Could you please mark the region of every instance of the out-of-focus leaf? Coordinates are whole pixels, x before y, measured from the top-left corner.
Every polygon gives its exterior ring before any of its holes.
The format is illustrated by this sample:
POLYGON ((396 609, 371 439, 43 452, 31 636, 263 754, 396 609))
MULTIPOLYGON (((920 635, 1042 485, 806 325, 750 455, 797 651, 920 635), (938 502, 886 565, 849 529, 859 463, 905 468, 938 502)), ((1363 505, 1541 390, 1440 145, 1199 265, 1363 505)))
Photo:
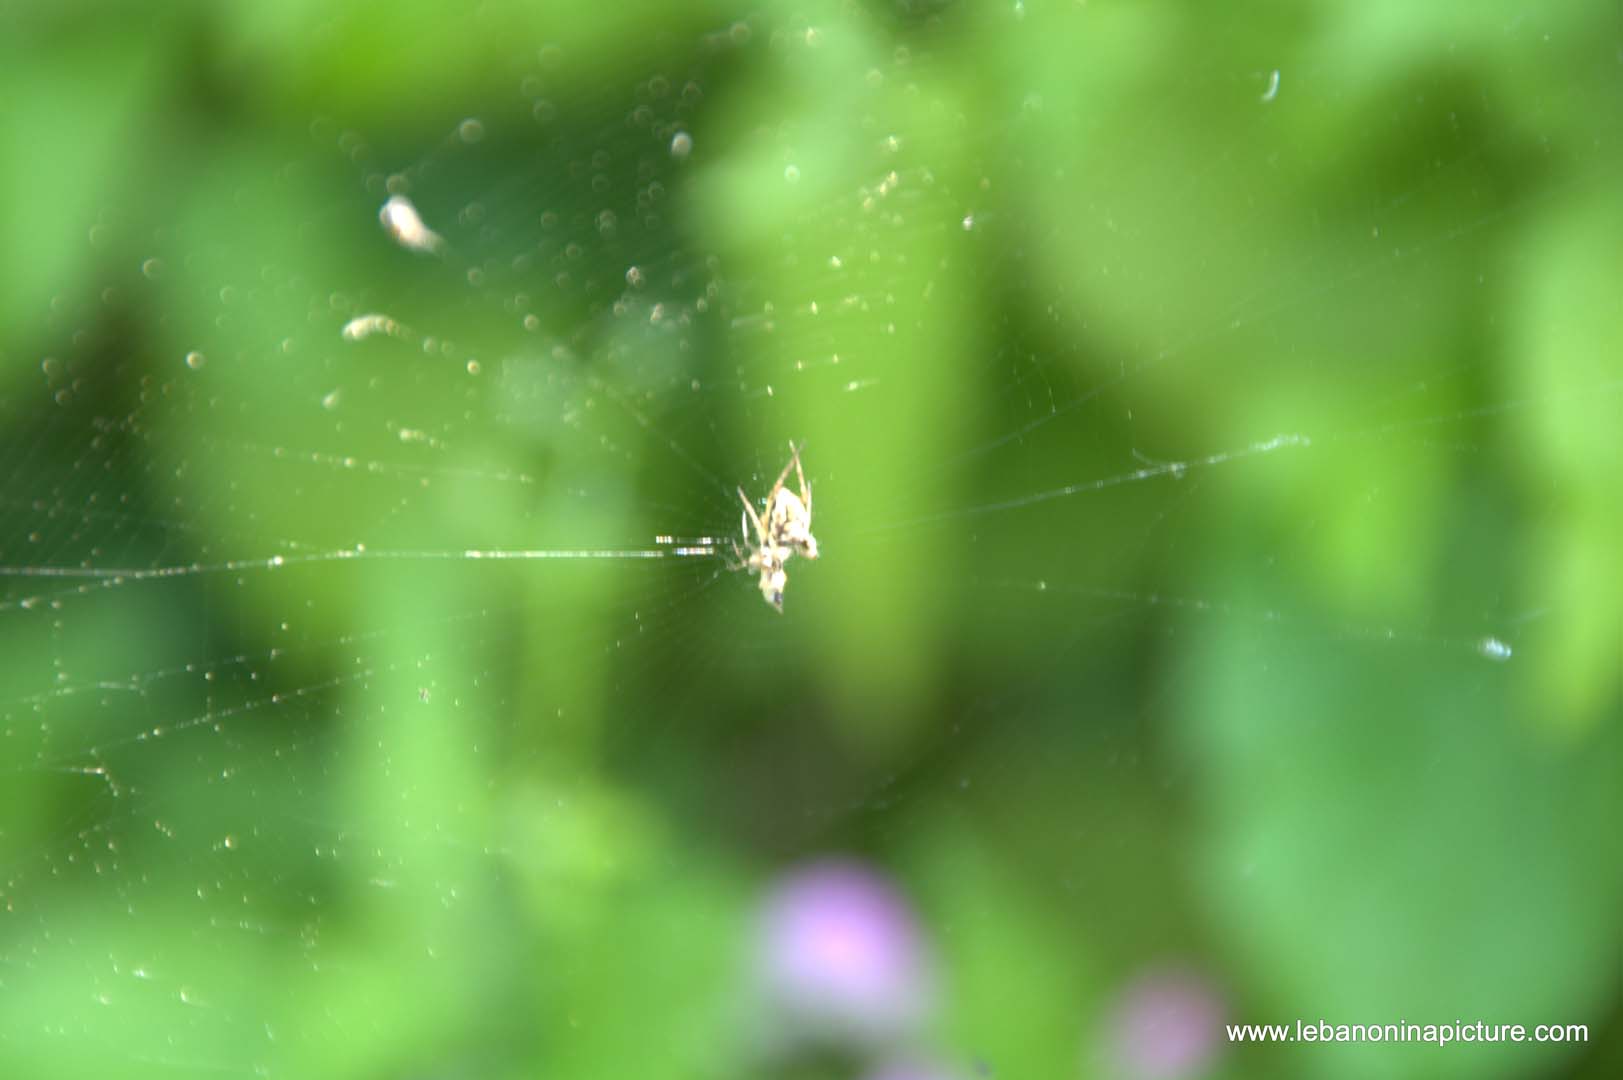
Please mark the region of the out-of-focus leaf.
MULTIPOLYGON (((1613 825, 1623 807, 1616 780, 1617 731, 1590 748, 1555 747, 1507 708, 1521 672, 1456 649, 1417 650, 1339 641, 1310 629, 1230 628, 1203 634, 1180 695, 1181 737, 1204 774, 1197 784, 1204 842, 1197 873, 1225 945, 1253 974, 1256 1005, 1274 1012, 1247 1022, 1326 1019, 1331 1023, 1598 1023, 1616 968, 1616 952, 1605 948, 1623 892, 1613 825)), ((1522 1072, 1561 1057, 1561 1047, 1530 1044, 1437 1048, 1420 1044, 1300 1048, 1297 1065, 1318 1075, 1491 1076, 1522 1072)))
POLYGON ((46 326, 66 336, 93 328, 102 303, 91 283, 97 267, 128 260, 130 269, 140 260, 145 209, 141 203, 149 167, 141 118, 153 105, 167 47, 157 25, 80 36, 58 26, 46 32, 60 39, 52 49, 29 48, 26 36, 0 33, 0 156, 0 220, 6 251, 0 262, 0 353, 14 352, 0 364, 0 387, 25 373, 38 371, 39 357, 22 354, 23 349, 52 349, 48 341, 26 335, 46 326))
POLYGON ((1623 296, 1612 286, 1623 274, 1623 249, 1611 241, 1623 224, 1618 200, 1608 187, 1556 205, 1527 244, 1513 344, 1514 358, 1507 375, 1518 468, 1528 487, 1526 500, 1533 551, 1525 594, 1545 598, 1546 607, 1529 618, 1523 659, 1537 673, 1523 701, 1528 716, 1541 725, 1590 736, 1597 724, 1615 727, 1623 699, 1623 501, 1619 487, 1619 462, 1623 462, 1623 364, 1619 358, 1619 328, 1623 326, 1623 296))

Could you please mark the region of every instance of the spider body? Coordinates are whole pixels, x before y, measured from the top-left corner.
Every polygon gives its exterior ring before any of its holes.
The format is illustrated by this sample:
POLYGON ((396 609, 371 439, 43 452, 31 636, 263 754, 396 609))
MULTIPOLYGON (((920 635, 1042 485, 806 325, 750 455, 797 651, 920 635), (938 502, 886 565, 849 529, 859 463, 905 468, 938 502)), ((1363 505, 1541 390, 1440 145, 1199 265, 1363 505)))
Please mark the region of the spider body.
POLYGON ((812 492, 801 467, 798 448, 791 444, 791 460, 785 466, 765 499, 765 515, 759 514, 741 487, 737 490, 747 516, 743 529, 743 544, 734 543, 732 569, 746 569, 758 576, 758 586, 764 599, 781 613, 787 578, 785 564, 793 554, 815 560, 818 556, 817 542, 811 531, 812 492), (791 468, 797 474, 799 493, 784 487, 791 468), (756 535, 752 544, 750 533, 751 524, 756 535))

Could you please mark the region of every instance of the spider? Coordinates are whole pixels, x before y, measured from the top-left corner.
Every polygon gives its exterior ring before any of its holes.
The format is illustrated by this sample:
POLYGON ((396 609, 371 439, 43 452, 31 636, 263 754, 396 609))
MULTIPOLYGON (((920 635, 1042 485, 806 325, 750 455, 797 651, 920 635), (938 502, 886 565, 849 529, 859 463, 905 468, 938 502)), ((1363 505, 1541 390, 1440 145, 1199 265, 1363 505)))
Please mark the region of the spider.
POLYGON ((733 542, 733 556, 729 568, 735 570, 747 569, 759 575, 758 586, 764 599, 781 613, 784 589, 787 582, 785 563, 795 553, 812 560, 818 557, 817 542, 811 532, 812 492, 801 467, 798 448, 791 442, 791 457, 766 497, 764 518, 758 513, 741 487, 737 490, 748 517, 743 529, 744 544, 733 542), (783 486, 792 467, 799 481, 799 495, 783 486), (749 530, 750 523, 754 528, 757 542, 752 545, 749 530))

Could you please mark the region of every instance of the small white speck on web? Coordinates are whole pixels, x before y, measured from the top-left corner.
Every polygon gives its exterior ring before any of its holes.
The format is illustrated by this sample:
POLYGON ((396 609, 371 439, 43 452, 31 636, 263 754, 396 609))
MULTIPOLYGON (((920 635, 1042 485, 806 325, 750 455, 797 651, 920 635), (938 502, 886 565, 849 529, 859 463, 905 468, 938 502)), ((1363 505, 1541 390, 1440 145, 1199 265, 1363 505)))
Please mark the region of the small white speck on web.
POLYGON ((1270 73, 1268 86, 1259 99, 1261 103, 1272 103, 1276 98, 1280 87, 1281 73, 1279 69, 1275 69, 1270 73))
POLYGON ((1477 644, 1477 652, 1486 659, 1497 662, 1508 661, 1513 656, 1513 651, 1510 645, 1493 636, 1485 636, 1477 644))
POLYGON ((686 159, 693 150, 693 140, 690 134, 685 131, 679 131, 673 136, 670 146, 670 152, 672 157, 678 160, 686 159))
POLYGON ((381 224, 403 248, 421 253, 436 254, 443 250, 444 242, 440 236, 425 225, 413 203, 406 196, 397 194, 390 197, 380 209, 379 216, 381 224))
POLYGON ((369 313, 352 318, 342 328, 341 335, 345 341, 359 341, 376 334, 386 334, 392 336, 400 336, 401 328, 397 322, 388 316, 378 313, 369 313))

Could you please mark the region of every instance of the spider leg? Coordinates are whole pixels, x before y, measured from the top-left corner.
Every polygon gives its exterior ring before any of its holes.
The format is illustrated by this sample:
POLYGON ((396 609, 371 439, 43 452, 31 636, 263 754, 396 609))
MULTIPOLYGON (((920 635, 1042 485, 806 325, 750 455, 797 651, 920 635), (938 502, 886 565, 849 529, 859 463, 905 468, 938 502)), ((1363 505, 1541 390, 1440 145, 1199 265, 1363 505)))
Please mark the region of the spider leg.
POLYGON ((800 462, 798 448, 794 453, 792 462, 798 479, 802 500, 806 509, 808 522, 811 516, 812 508, 812 496, 811 487, 804 475, 800 462))
POLYGON ((799 451, 791 441, 790 445, 792 454, 790 462, 785 465, 767 498, 769 506, 773 501, 777 492, 781 490, 791 468, 798 468, 799 459, 798 457, 799 451))
POLYGON ((760 544, 765 545, 767 541, 767 532, 759 516, 742 489, 738 488, 738 493, 746 511, 757 532, 760 544))
POLYGON ((731 556, 725 551, 719 552, 725 567, 731 573, 745 568, 748 563, 744 548, 737 540, 731 540, 731 556))

